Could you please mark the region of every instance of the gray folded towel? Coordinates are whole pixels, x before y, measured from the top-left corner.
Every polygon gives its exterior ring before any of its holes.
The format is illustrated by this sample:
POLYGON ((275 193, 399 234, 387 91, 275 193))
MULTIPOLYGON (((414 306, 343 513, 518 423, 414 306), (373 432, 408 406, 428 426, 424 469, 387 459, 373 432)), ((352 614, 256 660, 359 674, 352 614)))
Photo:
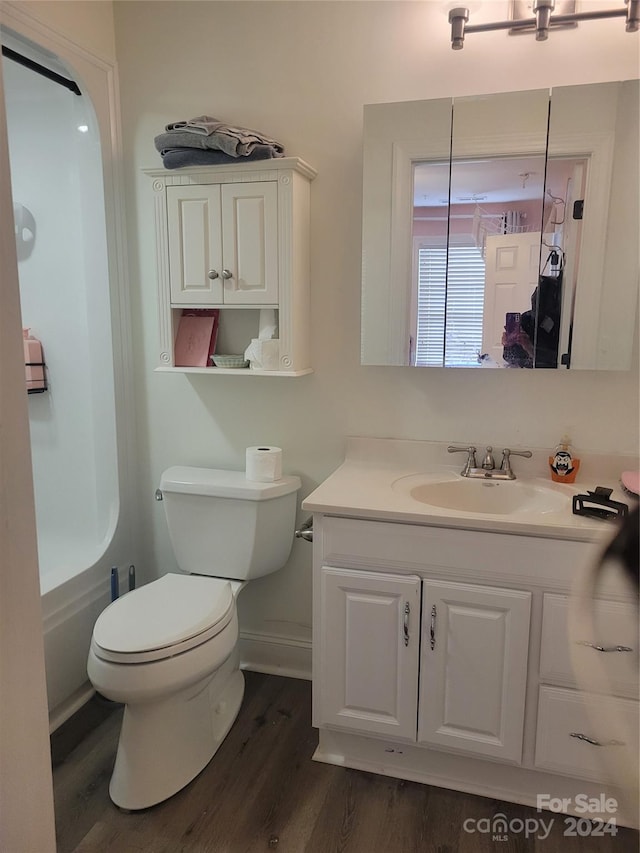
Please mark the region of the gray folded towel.
POLYGON ((204 135, 209 135, 214 132, 220 127, 225 124, 218 119, 208 116, 200 116, 189 120, 173 122, 165 126, 165 131, 180 130, 189 130, 189 132, 198 133, 204 135))
MULTIPOLYGON (((189 166, 230 164, 237 164, 240 158, 229 155, 220 150, 181 147, 166 150, 161 154, 164 167, 168 169, 175 169, 189 166)), ((242 162, 270 159, 283 156, 275 152, 272 146, 264 145, 257 145, 251 153, 241 158, 242 162)))
POLYGON ((213 149, 220 150, 233 157, 243 157, 248 155, 259 145, 266 145, 272 147, 275 156, 283 156, 284 148, 280 143, 256 131, 247 128, 230 126, 210 116, 201 116, 194 119, 167 124, 165 133, 156 136, 154 142, 157 149, 161 154, 166 150, 182 147, 186 148, 213 149))

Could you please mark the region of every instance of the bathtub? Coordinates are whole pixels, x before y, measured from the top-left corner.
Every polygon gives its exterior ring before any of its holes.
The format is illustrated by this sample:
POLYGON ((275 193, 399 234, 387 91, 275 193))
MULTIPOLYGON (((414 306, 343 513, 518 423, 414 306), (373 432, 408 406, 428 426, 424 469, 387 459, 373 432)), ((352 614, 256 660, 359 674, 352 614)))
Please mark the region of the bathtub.
POLYGON ((54 548, 50 542, 45 550, 40 543, 40 578, 42 601, 44 648, 50 727, 51 733, 91 698, 94 692, 87 675, 86 664, 94 624, 98 616, 111 601, 110 570, 112 564, 120 565, 121 581, 126 577, 128 564, 117 556, 113 540, 106 552, 92 561, 89 544, 75 538, 54 548), (83 563, 87 568, 79 568, 83 563))

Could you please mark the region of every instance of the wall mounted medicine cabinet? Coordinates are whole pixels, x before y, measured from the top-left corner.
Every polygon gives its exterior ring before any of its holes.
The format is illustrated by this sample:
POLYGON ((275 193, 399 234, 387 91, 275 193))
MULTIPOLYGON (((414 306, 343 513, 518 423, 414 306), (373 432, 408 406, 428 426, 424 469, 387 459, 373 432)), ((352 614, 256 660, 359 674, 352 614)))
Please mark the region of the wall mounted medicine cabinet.
POLYGON ((152 180, 154 195, 159 311, 159 353, 157 370, 209 374, 300 376, 311 372, 309 346, 309 232, 310 184, 317 172, 300 158, 279 158, 266 161, 202 167, 189 167, 174 171, 150 169, 144 171, 152 180), (216 352, 240 354, 259 336, 261 312, 270 308, 274 313, 280 345, 278 370, 261 370, 209 367, 176 367, 174 347, 180 318, 185 309, 220 309, 216 352))
POLYGON ((363 166, 362 364, 427 367, 498 368, 526 367, 565 369, 628 370, 632 364, 638 293, 638 79, 528 91, 364 106, 363 166))

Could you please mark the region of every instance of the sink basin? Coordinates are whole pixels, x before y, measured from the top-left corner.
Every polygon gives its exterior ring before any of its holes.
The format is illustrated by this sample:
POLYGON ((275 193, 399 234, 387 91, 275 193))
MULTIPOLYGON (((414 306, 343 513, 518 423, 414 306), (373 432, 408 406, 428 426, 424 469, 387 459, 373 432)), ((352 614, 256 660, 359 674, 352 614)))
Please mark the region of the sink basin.
POLYGON ((420 503, 439 508, 453 510, 461 512, 502 515, 527 514, 543 514, 563 511, 569 504, 569 496, 536 482, 516 480, 488 480, 461 478, 435 481, 431 481, 427 475, 411 475, 395 481, 392 487, 397 491, 401 491, 420 503))

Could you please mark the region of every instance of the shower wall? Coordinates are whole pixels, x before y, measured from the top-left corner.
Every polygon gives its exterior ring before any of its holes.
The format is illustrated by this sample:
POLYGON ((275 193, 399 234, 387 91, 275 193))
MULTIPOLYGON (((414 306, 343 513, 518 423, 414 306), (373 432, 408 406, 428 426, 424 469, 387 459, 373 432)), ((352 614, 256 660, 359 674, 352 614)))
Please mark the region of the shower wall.
POLYGON ((111 537, 117 516, 118 492, 115 434, 111 322, 100 145, 94 114, 87 99, 9 60, 3 60, 14 207, 18 226, 17 241, 23 326, 42 341, 49 391, 28 396, 41 584, 43 594, 97 562, 111 537))

